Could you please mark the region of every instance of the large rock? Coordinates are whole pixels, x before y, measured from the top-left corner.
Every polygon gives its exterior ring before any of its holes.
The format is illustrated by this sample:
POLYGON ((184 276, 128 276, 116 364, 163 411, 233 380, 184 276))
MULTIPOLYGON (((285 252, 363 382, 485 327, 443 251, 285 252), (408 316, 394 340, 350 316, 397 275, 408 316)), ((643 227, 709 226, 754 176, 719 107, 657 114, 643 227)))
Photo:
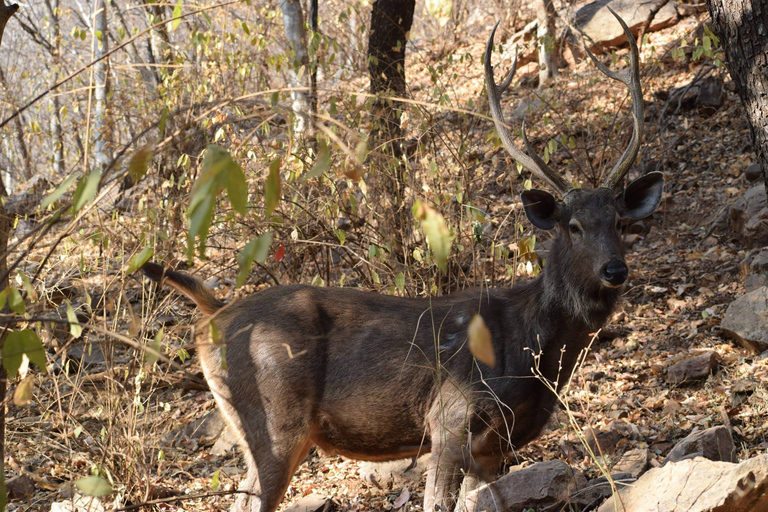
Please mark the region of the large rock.
POLYGON ((667 456, 664 463, 676 462, 697 457, 703 457, 715 461, 736 462, 736 451, 732 437, 728 428, 724 426, 718 426, 695 432, 689 435, 681 441, 677 443, 667 456))
POLYGON ((731 303, 728 307, 720 326, 724 333, 746 348, 756 353, 760 353, 768 349, 768 287, 763 286, 750 292, 731 303))
POLYGON ((620 460, 613 466, 612 471, 616 473, 627 473, 636 479, 647 470, 650 457, 650 451, 646 448, 639 448, 630 450, 624 453, 620 460))
POLYGON ((530 508, 537 510, 548 508, 554 509, 569 500, 569 496, 577 490, 583 489, 587 484, 586 478, 577 470, 560 460, 535 463, 531 466, 511 472, 492 483, 482 486, 466 495, 463 511, 470 512, 493 511, 521 511, 530 508))
POLYGON ((685 460, 648 471, 631 486, 619 490, 618 504, 615 497, 610 498, 599 507, 598 512, 685 512, 758 512, 768 510, 768 453, 737 464, 713 461, 703 458, 685 460))
MULTIPOLYGON (((656 3, 645 0, 598 0, 587 4, 577 10, 571 23, 592 41, 605 47, 613 47, 625 42, 625 36, 622 28, 610 12, 603 7, 608 5, 619 14, 635 34, 644 25, 656 3)), ((648 30, 649 32, 662 29, 675 24, 678 20, 678 16, 674 1, 670 1, 656 14, 648 30)))
POLYGON ((768 246, 768 203, 766 199, 765 187, 762 183, 748 189, 742 197, 737 199, 727 207, 723 209, 721 213, 714 222, 712 228, 713 232, 724 234, 740 239, 752 246, 768 246))

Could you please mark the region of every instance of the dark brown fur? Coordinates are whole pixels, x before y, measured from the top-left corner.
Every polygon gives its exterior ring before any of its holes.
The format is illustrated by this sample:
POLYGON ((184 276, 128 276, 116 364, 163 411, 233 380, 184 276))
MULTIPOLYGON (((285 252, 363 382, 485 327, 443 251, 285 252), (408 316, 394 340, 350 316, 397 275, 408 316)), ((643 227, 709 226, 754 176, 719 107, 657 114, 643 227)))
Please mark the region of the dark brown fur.
MULTIPOLYGON (((465 470, 493 475, 504 455, 537 437, 555 407, 556 396, 531 372, 536 363, 545 378, 563 385, 594 331, 606 322, 621 294, 618 287, 605 285, 600 273, 606 262, 623 258, 616 221, 628 208, 607 189, 572 192, 548 214, 558 217, 556 239, 540 278, 505 289, 477 289, 436 298, 409 299, 347 289, 294 285, 269 288, 223 307, 198 279, 151 264, 144 267, 145 274, 156 280, 164 275, 165 282, 196 301, 220 335, 213 341, 208 329, 202 329, 198 340, 205 375, 226 418, 242 439, 241 447, 249 469, 236 510, 271 512, 278 506, 294 472, 313 445, 351 458, 367 460, 386 460, 408 457, 432 451, 424 507, 452 507, 465 470), (467 327, 474 314, 481 314, 491 334, 497 364, 492 368, 473 359, 467 345, 467 327), (578 220, 584 232, 570 234, 569 225, 578 220)), ((528 215, 541 219, 541 210, 528 215)))

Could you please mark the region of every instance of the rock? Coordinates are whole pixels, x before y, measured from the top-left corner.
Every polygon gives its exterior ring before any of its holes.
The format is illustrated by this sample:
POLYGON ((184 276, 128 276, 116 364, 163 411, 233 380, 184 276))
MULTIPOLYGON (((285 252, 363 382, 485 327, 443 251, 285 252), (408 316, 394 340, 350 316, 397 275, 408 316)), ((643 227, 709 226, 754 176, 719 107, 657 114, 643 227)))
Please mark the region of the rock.
POLYGON ((717 355, 713 352, 709 352, 685 359, 674 364, 668 368, 666 380, 671 384, 679 385, 684 383, 702 380, 706 379, 716 367, 717 361, 717 355))
POLYGON ((104 512, 107 510, 98 498, 76 494, 71 499, 55 502, 51 504, 50 512, 104 512))
POLYGON ((763 272, 768 271, 768 248, 762 248, 758 254, 753 257, 750 263, 749 267, 751 272, 763 272))
POLYGON ((227 425, 216 440, 210 451, 212 455, 222 456, 233 449, 239 443, 239 438, 235 432, 227 425))
POLYGON ((606 431, 596 430, 590 427, 588 427, 585 432, 585 436, 586 442, 590 449, 596 456, 605 455, 609 455, 615 453, 620 437, 619 433, 616 430, 610 429, 606 431))
POLYGON ((218 409, 214 409, 205 415, 166 435, 165 440, 169 444, 184 438, 202 441, 202 444, 210 444, 221 435, 227 425, 221 413, 218 409))
POLYGON ((750 292, 732 302, 727 309, 720 326, 722 331, 738 343, 756 354, 768 350, 768 287, 763 286, 750 292))
POLYGON ((664 464, 689 459, 696 457, 702 457, 714 461, 736 462, 736 452, 732 437, 728 428, 722 425, 692 433, 676 444, 666 457, 664 464))
POLYGON ((611 497, 599 507, 598 512, 614 512, 618 510, 626 512, 748 512, 765 510, 768 506, 768 454, 764 454, 738 464, 697 458, 668 464, 662 467, 649 470, 631 486, 620 489, 618 497, 611 497))
MULTIPOLYGON (((598 45, 605 47, 614 47, 623 43, 626 39, 622 28, 608 10, 604 8, 607 4, 622 17, 635 35, 643 25, 656 4, 642 0, 598 0, 587 4, 577 10, 571 21, 573 25, 589 39, 598 45)), ((674 25, 678 20, 677 12, 674 1, 670 1, 657 13, 647 31, 652 32, 674 25)))
POLYGON ((762 178, 763 175, 761 167, 758 163, 753 163, 747 167, 744 171, 744 175, 748 182, 752 182, 762 178))
POLYGON ((718 77, 712 77, 705 80, 700 86, 696 99, 696 105, 700 114, 703 116, 708 117, 712 115, 723 106, 724 100, 723 88, 724 84, 722 79, 718 77))
POLYGON ((9 479, 6 483, 7 494, 8 500, 23 500, 27 499, 33 495, 36 487, 34 482, 27 474, 22 474, 9 479))
POLYGON ((464 502, 464 511, 471 512, 506 510, 524 510, 530 508, 537 510, 548 508, 555 509, 568 501, 570 495, 587 486, 586 478, 577 470, 560 460, 535 463, 528 467, 511 472, 492 483, 484 485, 468 493, 464 502))
POLYGON ((635 479, 645 472, 649 463, 650 451, 646 448, 639 448, 630 450, 623 454, 620 460, 613 466, 612 471, 619 473, 626 473, 635 479))
POLYGON ((713 233, 727 234, 748 243, 752 246, 768 246, 768 240, 768 204, 766 200, 765 186, 761 183, 748 189, 743 197, 739 198, 722 210, 721 214, 716 218, 711 227, 713 233))
POLYGON ((747 292, 751 292, 761 287, 768 286, 768 274, 764 273, 760 273, 756 274, 749 274, 744 282, 744 287, 747 292))
POLYGON ((312 494, 305 496, 286 508, 284 512, 326 512, 332 507, 332 501, 318 494, 312 494))
POLYGON ((379 463, 369 462, 365 462, 360 465, 359 472, 361 478, 381 489, 388 490, 398 488, 418 482, 426 471, 429 455, 420 456, 414 463, 413 459, 404 459, 379 463))
MULTIPOLYGON (((579 506, 576 510, 593 510, 596 505, 612 495, 613 491, 610 483, 606 477, 599 477, 588 482, 585 488, 576 491, 571 495, 569 500, 570 504, 579 506)), ((617 488, 632 484, 637 479, 626 473, 614 473, 610 476, 617 488)))

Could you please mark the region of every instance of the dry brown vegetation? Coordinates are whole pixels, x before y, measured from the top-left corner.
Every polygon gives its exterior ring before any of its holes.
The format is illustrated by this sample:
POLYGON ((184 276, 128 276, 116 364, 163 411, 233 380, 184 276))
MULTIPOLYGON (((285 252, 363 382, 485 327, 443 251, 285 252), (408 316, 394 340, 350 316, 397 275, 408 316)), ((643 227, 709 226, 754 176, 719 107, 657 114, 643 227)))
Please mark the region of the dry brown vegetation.
MULTIPOLYGON (((75 215, 65 208, 58 222, 52 216, 72 198, 67 194, 46 211, 32 210, 20 215, 9 261, 22 257, 17 269, 34 280, 30 289, 18 277, 14 285, 25 292, 26 314, 14 318, 15 326, 36 329, 47 351, 48 374, 29 368, 36 390, 25 406, 7 402, 6 479, 25 473, 36 483, 33 495, 11 502, 8 510, 44 510, 73 494, 72 482, 94 473, 107 478, 114 490, 102 502, 122 506, 179 495, 206 496, 154 505, 161 510, 223 510, 233 499, 213 491, 235 489, 245 469, 236 454, 211 455, 212 439, 172 434, 216 407, 202 379, 190 333, 196 313, 186 301, 125 272, 131 256, 150 246, 155 258, 176 267, 187 266, 187 203, 209 142, 225 148, 246 173, 249 196, 248 215, 238 214, 225 199, 218 201, 204 259, 196 255, 188 271, 208 280, 219 298, 229 301, 267 286, 289 283, 355 287, 406 296, 441 294, 471 286, 503 286, 536 273, 530 226, 522 216, 519 194, 526 182, 494 138, 482 84, 481 55, 492 21, 490 15, 471 14, 455 43, 442 37, 436 22, 422 13, 415 21, 407 63, 410 100, 404 125, 407 141, 407 208, 421 200, 443 215, 455 238, 445 273, 435 267, 418 223, 412 219, 400 234, 391 232, 384 214, 392 203, 382 183, 392 177, 379 147, 362 166, 354 151, 367 136, 367 78, 364 73, 366 6, 328 4, 322 17, 320 101, 321 123, 334 133, 328 169, 309 180, 315 155, 290 134, 287 92, 273 92, 283 86, 280 21, 269 7, 239 5, 210 10, 211 26, 194 15, 179 30, 188 36, 199 29, 200 42, 171 55, 158 96, 136 92, 137 72, 113 61, 115 81, 111 98, 112 146, 115 154, 127 147, 125 158, 103 176, 97 197, 75 215), (238 253, 248 241, 267 232, 273 233, 267 259, 253 268, 245 285, 236 288, 238 253), (130 156, 147 144, 155 152, 146 176, 124 194, 118 190, 130 156), (265 217, 265 182, 270 164, 280 158, 281 200, 272 215, 265 217), (68 303, 86 328, 78 338, 66 323, 68 303), (160 124, 163 109, 170 113, 165 133, 140 131, 160 124), (342 12, 356 18, 357 35, 337 20, 342 12), (391 255, 394 239, 404 241, 404 261, 391 255), (160 351, 161 358, 146 358, 145 347, 160 351)), ((717 325, 729 302, 743 293, 743 264, 753 247, 709 234, 709 226, 724 206, 748 187, 741 173, 753 160, 742 109, 722 67, 710 72, 726 80, 726 105, 709 117, 659 100, 657 94, 691 82, 703 63, 671 55, 684 41, 690 48, 700 15, 649 37, 642 50, 647 135, 634 173, 654 168, 665 172, 667 184, 663 205, 651 220, 628 226, 630 281, 620 310, 600 335, 565 399, 583 428, 601 428, 618 419, 630 424, 608 465, 627 449, 648 445, 658 465, 674 443, 695 428, 730 424, 742 459, 766 452, 768 359, 750 355, 721 335, 717 325), (674 362, 709 349, 718 353, 717 371, 703 382, 680 387, 665 382, 665 370, 674 362)), ((592 187, 606 163, 615 161, 629 131, 628 97, 584 61, 566 70, 548 90, 516 85, 503 104, 510 113, 524 100, 531 105, 526 125, 536 148, 565 135, 569 151, 560 146, 551 158, 572 182, 592 187)), ((357 477, 358 463, 313 453, 293 480, 283 505, 314 491, 333 499, 339 510, 391 509, 402 489, 380 490, 357 477)), ((562 415, 556 415, 546 433, 510 458, 511 465, 560 458, 593 476, 599 472, 562 415)), ((81 121, 73 120, 67 137, 67 175, 83 168, 76 140, 81 121)), ((75 84, 59 89, 65 100, 86 109, 75 84)), ((47 140, 33 155, 33 166, 45 169, 47 140)), ((420 489, 414 488, 406 509, 420 509, 420 489)), ((7 74, 19 85, 31 79, 18 69, 7 74)), ((26 132, 27 141, 44 140, 45 132, 26 132)), ((530 81, 532 67, 517 72, 521 82, 530 81)), ((44 118, 42 109, 28 111, 27 120, 44 118)), ((16 98, 33 95, 29 87, 18 87, 16 98)), ((65 176, 49 176, 51 192, 65 176)), ((11 396, 22 378, 10 382, 11 396)), ((545 235, 537 232, 536 251, 545 235)))

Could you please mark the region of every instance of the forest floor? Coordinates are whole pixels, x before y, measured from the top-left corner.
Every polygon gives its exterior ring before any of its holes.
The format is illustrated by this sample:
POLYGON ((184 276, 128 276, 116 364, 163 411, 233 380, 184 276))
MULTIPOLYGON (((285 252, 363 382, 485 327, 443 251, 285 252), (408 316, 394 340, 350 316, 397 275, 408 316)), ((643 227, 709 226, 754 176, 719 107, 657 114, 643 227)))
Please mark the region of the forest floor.
MULTIPOLYGON (((649 447, 652 467, 660 464, 674 443, 694 430, 727 423, 732 429, 740 460, 768 451, 768 394, 763 383, 768 379, 768 358, 752 355, 723 336, 717 326, 730 302, 744 294, 745 263, 757 248, 744 241, 711 234, 710 226, 723 208, 750 188, 742 172, 754 160, 749 143, 749 132, 742 107, 725 72, 714 69, 714 74, 726 80, 724 106, 707 117, 694 108, 677 111, 657 95, 692 82, 701 65, 661 56, 664 48, 695 28, 697 19, 687 18, 677 26, 649 35, 657 53, 653 56, 647 43, 643 50, 644 74, 647 130, 643 164, 650 161, 666 174, 667 183, 663 202, 658 212, 631 236, 627 260, 631 270, 630 282, 620 307, 591 350, 564 397, 582 427, 603 430, 613 421, 622 420, 631 426, 607 461, 612 464, 629 448, 649 447), (691 385, 675 386, 665 380, 666 368, 678 361, 710 350, 717 354, 717 368, 709 378, 691 385)), ((195 356, 179 369, 170 369, 161 377, 142 385, 130 360, 113 375, 59 372, 33 405, 9 408, 7 453, 12 471, 29 473, 37 486, 33 496, 22 501, 12 501, 8 510, 49 510, 51 502, 67 497, 66 483, 86 474, 93 463, 103 457, 130 457, 131 451, 163 451, 152 467, 132 466, 144 488, 146 500, 179 494, 211 493, 214 478, 222 491, 236 488, 245 468, 237 452, 221 456, 210 454, 211 439, 184 438, 165 445, 165 436, 216 408, 209 392, 194 387, 200 369, 195 356), (132 388, 137 400, 143 390, 152 389, 151 415, 120 416, 106 398, 113 378, 132 388), (86 432, 60 426, 59 415, 78 417, 86 432), (119 435, 127 437, 123 442, 112 441, 108 453, 93 447, 119 435), (102 429, 93 432, 87 420, 101 418, 102 429), (141 425, 142 439, 131 438, 136 427, 141 425), (77 397, 61 406, 62 395, 77 397)), ((313 452, 292 480, 281 509, 311 492, 330 498, 338 510, 391 510, 403 488, 380 489, 359 477, 359 462, 313 452)), ((543 435, 516 452, 508 462, 515 465, 560 458, 592 477, 599 473, 596 462, 587 456, 565 416, 559 412, 543 435)), ((575 109, 603 96, 606 81, 586 62, 565 70, 555 86, 568 90, 575 109), (586 87, 573 76, 595 77, 586 87)), ((479 202, 484 202, 491 217, 504 218, 512 206, 504 198, 517 197, 523 182, 512 179, 500 190, 491 182, 479 202)), ((209 496, 154 505, 159 510, 222 510, 228 507, 232 497, 209 496)), ((472 140, 476 153, 487 156, 473 172, 482 181, 498 152, 489 155, 488 138, 491 124, 484 120, 472 140)), ((177 297, 172 307, 167 299, 155 313, 175 318, 170 329, 186 329, 192 324, 193 310, 177 297)), ((483 90, 479 58, 465 69, 456 94, 480 97, 483 90)), ((411 89, 429 88, 428 74, 419 63, 407 69, 411 89)), ((405 510, 420 510, 424 479, 410 487, 405 510)), ((454 54, 482 55, 480 39, 457 49, 454 54)), ((522 89, 504 107, 511 110, 520 98, 535 96, 535 89, 522 89)), ((465 129, 445 116, 442 131, 465 129)), ((139 290, 139 280, 130 280, 125 288, 139 290)), ((76 261, 62 261, 57 267, 78 266, 76 261)), ((29 257, 40 262, 43 252, 29 257)), ((119 352, 108 356, 121 362, 119 352)))

